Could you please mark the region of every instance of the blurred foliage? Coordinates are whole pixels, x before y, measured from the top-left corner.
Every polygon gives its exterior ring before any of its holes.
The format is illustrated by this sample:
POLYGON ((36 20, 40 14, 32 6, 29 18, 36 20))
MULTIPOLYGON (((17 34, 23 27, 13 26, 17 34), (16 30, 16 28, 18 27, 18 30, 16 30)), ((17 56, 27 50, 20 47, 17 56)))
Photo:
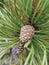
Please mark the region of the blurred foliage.
POLYGON ((20 31, 22 26, 27 25, 25 24, 30 24, 30 22, 28 21, 30 17, 31 24, 35 27, 35 34, 34 38, 30 40, 26 43, 24 47, 24 51, 22 55, 20 53, 20 58, 19 56, 18 61, 13 65, 17 65, 15 64, 20 63, 20 65, 49 65, 49 0, 7 0, 7 1, 5 0, 4 0, 5 2, 5 4, 4 4, 0 2, 4 7, 5 8, 0 7, 0 48, 1 46, 0 51, 0 57, 1 61, 0 59, 1 64, 0 62, 1 65, 7 62, 7 64, 9 59, 10 63, 9 61, 10 65, 12 65, 11 62, 12 62, 11 60, 12 54, 11 54, 7 56, 6 53, 12 48, 20 42, 19 37, 20 31), (8 3, 6 2, 8 1, 8 3))

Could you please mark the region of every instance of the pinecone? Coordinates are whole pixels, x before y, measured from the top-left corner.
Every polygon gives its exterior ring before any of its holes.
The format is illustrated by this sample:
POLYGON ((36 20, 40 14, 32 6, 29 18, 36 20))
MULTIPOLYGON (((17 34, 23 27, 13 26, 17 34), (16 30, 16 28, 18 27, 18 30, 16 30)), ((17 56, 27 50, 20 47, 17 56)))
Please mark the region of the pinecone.
POLYGON ((17 44, 19 45, 13 47, 12 52, 12 64, 14 64, 17 60, 18 59, 20 54, 23 50, 23 46, 22 48, 21 43, 17 44))
POLYGON ((27 42, 29 40, 34 36, 35 30, 33 26, 29 25, 26 25, 21 28, 20 37, 20 41, 23 43, 27 42))

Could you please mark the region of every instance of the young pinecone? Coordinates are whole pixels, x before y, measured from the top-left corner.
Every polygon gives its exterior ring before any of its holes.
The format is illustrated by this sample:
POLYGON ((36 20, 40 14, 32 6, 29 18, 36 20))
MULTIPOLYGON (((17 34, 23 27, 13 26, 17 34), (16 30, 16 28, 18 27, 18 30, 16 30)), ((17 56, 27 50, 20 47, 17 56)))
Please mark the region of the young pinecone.
POLYGON ((20 54, 23 50, 23 46, 22 48, 21 43, 17 44, 19 45, 13 47, 12 52, 12 64, 14 64, 17 60, 18 59, 20 54))
POLYGON ((22 51, 23 51, 23 47, 25 43, 33 37, 35 32, 34 27, 30 25, 26 25, 22 27, 20 33, 20 42, 17 46, 13 47, 12 52, 12 61, 14 64, 22 51))

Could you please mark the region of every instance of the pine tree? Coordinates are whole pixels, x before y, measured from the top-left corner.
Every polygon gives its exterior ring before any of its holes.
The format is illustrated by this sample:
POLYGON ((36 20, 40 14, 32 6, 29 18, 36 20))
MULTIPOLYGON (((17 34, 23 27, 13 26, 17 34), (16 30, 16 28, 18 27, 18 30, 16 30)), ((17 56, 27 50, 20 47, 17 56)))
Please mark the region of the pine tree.
POLYGON ((3 65, 13 65, 11 64, 16 65, 49 65, 49 0, 8 0, 8 3, 4 3, 0 2, 1 5, 2 3, 3 7, 0 7, 0 64, 3 65))

